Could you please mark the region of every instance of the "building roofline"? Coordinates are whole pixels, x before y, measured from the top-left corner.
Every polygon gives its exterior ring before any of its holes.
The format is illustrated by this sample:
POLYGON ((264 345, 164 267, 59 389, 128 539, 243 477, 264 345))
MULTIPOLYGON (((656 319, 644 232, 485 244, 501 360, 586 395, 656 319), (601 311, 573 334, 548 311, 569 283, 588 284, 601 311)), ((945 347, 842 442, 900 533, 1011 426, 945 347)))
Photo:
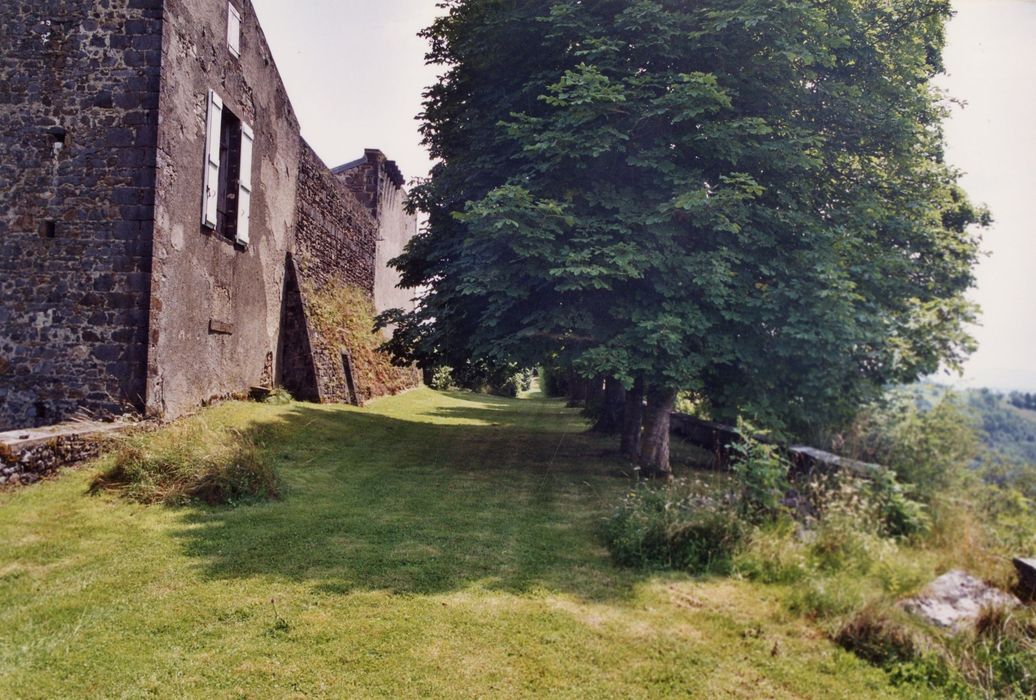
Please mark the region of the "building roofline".
POLYGON ((392 182, 401 190, 405 184, 405 179, 398 165, 395 161, 388 159, 380 149, 367 148, 362 157, 331 169, 335 175, 341 175, 368 163, 383 163, 387 173, 392 182))

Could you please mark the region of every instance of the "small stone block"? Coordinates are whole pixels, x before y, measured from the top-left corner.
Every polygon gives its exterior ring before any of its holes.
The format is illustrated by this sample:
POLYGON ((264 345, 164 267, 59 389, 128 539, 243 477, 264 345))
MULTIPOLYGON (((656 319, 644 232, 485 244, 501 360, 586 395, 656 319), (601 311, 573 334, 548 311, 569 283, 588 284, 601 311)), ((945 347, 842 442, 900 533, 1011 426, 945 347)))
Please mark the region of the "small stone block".
POLYGON ((213 319, 210 322, 209 327, 210 333, 217 334, 230 335, 234 333, 234 324, 220 321, 213 319))
POLYGON ((272 392, 272 389, 268 387, 251 387, 249 391, 249 398, 254 401, 261 402, 269 398, 272 392))

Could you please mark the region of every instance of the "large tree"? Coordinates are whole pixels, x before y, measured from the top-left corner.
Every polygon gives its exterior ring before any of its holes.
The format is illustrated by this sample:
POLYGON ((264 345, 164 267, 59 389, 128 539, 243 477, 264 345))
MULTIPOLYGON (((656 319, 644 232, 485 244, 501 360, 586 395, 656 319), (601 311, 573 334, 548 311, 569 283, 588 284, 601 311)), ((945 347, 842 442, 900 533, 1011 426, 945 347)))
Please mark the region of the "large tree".
POLYGON ((881 388, 960 363, 972 347, 964 328, 974 312, 963 296, 972 284, 978 243, 968 227, 983 216, 969 204, 943 154, 944 99, 931 84, 939 71, 949 2, 936 0, 451 0, 447 14, 426 31, 430 61, 446 69, 442 81, 427 91, 422 129, 438 164, 413 197, 430 224, 397 262, 406 285, 430 290, 415 312, 388 316, 399 328, 392 347, 404 360, 532 364, 552 352, 587 376, 603 376, 645 389, 647 400, 639 458, 646 473, 668 473, 668 417, 678 390, 698 391, 721 419, 743 412, 793 434, 836 423, 881 388))

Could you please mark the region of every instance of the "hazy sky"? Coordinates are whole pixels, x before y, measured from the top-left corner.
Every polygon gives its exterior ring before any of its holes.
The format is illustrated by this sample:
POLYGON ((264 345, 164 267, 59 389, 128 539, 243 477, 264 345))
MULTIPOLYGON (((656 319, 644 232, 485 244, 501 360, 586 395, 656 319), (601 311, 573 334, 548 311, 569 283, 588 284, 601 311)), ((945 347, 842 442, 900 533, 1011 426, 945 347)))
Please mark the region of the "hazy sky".
POLYGON ((436 70, 424 66, 425 42, 416 33, 430 24, 438 12, 435 0, 252 0, 302 127, 303 135, 330 167, 359 158, 365 148, 379 148, 399 164, 406 178, 426 175, 431 163, 420 143, 416 115, 420 112, 423 88, 435 82, 436 70))
MULTIPOLYGON (((975 299, 984 307, 983 325, 975 331, 982 347, 967 367, 966 384, 1036 391, 1036 225, 1032 207, 1036 196, 1036 0, 955 0, 958 15, 951 23, 946 59, 950 75, 942 82, 955 97, 967 101, 968 107, 956 110, 948 127, 949 159, 967 173, 964 183, 975 200, 990 205, 997 223, 986 235, 987 258, 981 264, 975 299)), ((436 79, 435 71, 424 65, 425 43, 415 35, 436 16, 435 0, 252 0, 308 140, 331 167, 359 157, 366 146, 380 148, 399 163, 406 177, 425 175, 431 163, 421 146, 415 118, 420 110, 422 90, 436 79)))
POLYGON ((970 385, 1036 390, 1036 181, 1036 0, 956 0, 957 15, 951 23, 946 58, 949 76, 942 82, 954 96, 967 102, 966 108, 956 110, 947 130, 950 162, 967 172, 963 183, 974 199, 989 205, 995 218, 995 225, 986 233, 986 249, 990 254, 979 267, 979 286, 973 297, 983 306, 982 327, 975 331, 981 348, 968 365, 966 380, 970 385))

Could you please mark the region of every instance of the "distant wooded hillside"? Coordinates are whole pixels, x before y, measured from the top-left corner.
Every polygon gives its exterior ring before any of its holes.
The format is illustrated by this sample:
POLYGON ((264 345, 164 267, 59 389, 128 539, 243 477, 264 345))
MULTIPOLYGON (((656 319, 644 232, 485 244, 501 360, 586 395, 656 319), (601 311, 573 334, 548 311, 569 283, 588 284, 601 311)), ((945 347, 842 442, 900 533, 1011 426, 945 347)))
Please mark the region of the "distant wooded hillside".
POLYGON ((1017 392, 1006 394, 988 389, 971 389, 963 390, 930 383, 922 383, 903 389, 914 394, 921 408, 931 407, 948 393, 954 394, 971 414, 982 441, 987 448, 987 453, 980 458, 980 466, 986 469, 988 474, 997 480, 1022 481, 1036 485, 1036 396, 1017 392))

